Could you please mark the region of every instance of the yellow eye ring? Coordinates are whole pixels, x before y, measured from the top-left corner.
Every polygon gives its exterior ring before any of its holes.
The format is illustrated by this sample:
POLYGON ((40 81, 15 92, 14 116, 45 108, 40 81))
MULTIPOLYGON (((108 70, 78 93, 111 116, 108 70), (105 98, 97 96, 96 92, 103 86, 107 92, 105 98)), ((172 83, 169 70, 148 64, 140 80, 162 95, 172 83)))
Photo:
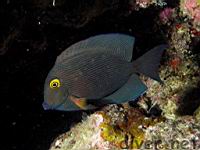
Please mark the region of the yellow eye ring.
POLYGON ((60 87, 61 85, 60 81, 58 80, 60 79, 54 79, 50 81, 50 88, 55 89, 60 87))

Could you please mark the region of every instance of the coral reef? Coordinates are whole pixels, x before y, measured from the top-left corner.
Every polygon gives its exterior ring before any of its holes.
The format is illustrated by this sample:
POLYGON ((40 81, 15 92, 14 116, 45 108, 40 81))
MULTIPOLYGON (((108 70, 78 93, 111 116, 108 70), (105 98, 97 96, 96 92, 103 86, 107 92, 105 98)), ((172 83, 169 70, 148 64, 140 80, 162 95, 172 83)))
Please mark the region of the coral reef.
POLYGON ((200 28, 199 29, 200 25, 200 1, 198 0, 181 0, 180 4, 180 8, 183 14, 183 15, 188 17, 188 19, 192 19, 193 20, 193 24, 196 28, 197 26, 199 30, 200 28))
MULTIPOLYGON (((200 149, 200 127, 199 123, 200 117, 200 109, 199 88, 200 78, 199 58, 198 54, 193 51, 197 43, 200 41, 199 36, 199 1, 191 0, 182 0, 178 8, 167 7, 160 11, 158 21, 161 29, 163 26, 166 33, 166 37, 170 46, 165 53, 162 60, 159 72, 164 84, 161 84, 145 76, 141 75, 140 77, 147 86, 148 90, 145 95, 141 96, 136 105, 132 107, 123 105, 117 105, 113 104, 105 107, 90 116, 85 120, 72 128, 69 132, 65 133, 56 139, 51 146, 51 150, 85 149, 158 149, 200 149), (183 19, 185 16, 189 23, 183 19)), ((151 4, 166 5, 163 1, 136 0, 138 1, 129 1, 136 11, 136 8, 146 8, 151 4)))
POLYGON ((144 131, 146 128, 157 123, 157 122, 161 122, 165 119, 161 118, 151 118, 153 117, 148 118, 145 116, 143 110, 136 108, 122 108, 116 105, 110 105, 112 106, 108 106, 108 108, 113 106, 117 109, 109 109, 109 111, 103 112, 102 112, 105 119, 103 123, 101 125, 102 130, 101 135, 104 140, 109 141, 110 144, 116 146, 114 147, 123 148, 139 148, 140 145, 143 141, 145 132, 144 131), (114 116, 116 116, 120 115, 120 110, 119 112, 115 111, 117 110, 120 109, 124 111, 123 117, 124 115, 125 119, 117 119, 117 122, 114 116), (114 125, 113 123, 113 119, 115 123, 114 125))
POLYGON ((190 150, 195 149, 199 149, 200 147, 200 139, 199 141, 200 135, 200 126, 196 124, 195 120, 191 117, 186 116, 178 119, 174 121, 170 120, 166 120, 165 122, 159 123, 152 127, 147 129, 145 137, 145 141, 141 147, 141 149, 186 149, 190 150))
POLYGON ((199 106, 194 113, 195 118, 197 122, 200 122, 200 106, 199 106))
POLYGON ((141 8, 146 8, 152 5, 162 7, 166 5, 167 3, 163 0, 129 0, 130 11, 131 10, 139 10, 141 8))
MULTIPOLYGON (((190 47, 186 47, 186 44, 179 45, 171 42, 171 46, 164 55, 162 64, 160 68, 160 74, 161 78, 164 82, 163 86, 156 81, 142 75, 141 78, 149 88, 146 94, 140 98, 138 103, 139 107, 126 107, 113 104, 106 107, 92 115, 85 121, 71 129, 71 131, 58 138, 52 145, 51 150, 57 149, 58 150, 64 150, 76 148, 89 149, 139 149, 163 149, 161 148, 170 149, 177 149, 184 148, 191 149, 200 147, 200 127, 197 123, 199 120, 199 107, 196 111, 192 110, 195 115, 186 116, 182 116, 178 113, 178 109, 183 107, 184 103, 194 103, 191 97, 185 101, 184 98, 189 89, 198 87, 200 73, 198 64, 195 60, 196 56, 190 51, 190 47), (152 111, 158 106, 162 111, 161 115, 157 115, 152 111)), ((182 36, 183 43, 187 41, 186 37, 182 36)), ((184 34, 184 32, 176 32, 176 34, 184 34)), ((197 106, 200 105, 200 100, 198 100, 197 106)))
POLYGON ((51 149, 63 150, 72 149, 110 149, 147 148, 151 147, 156 149, 155 144, 162 147, 160 143, 166 144, 170 139, 174 138, 176 143, 182 144, 194 142, 198 150, 199 140, 200 106, 199 94, 200 92, 199 70, 200 60, 199 50, 200 44, 200 27, 199 20, 200 0, 86 0, 75 0, 71 1, 61 0, 7 0, 1 1, 0 10, 1 25, 0 36, 0 55, 1 89, 2 97, 1 109, 3 116, 2 127, 8 131, 2 133, 4 138, 0 146, 2 150, 9 150, 13 149, 26 150, 44 150, 50 148, 50 142, 62 133, 51 145, 51 149), (169 43, 169 48, 163 56, 163 58, 160 69, 160 75, 164 83, 162 85, 144 76, 140 77, 149 88, 146 94, 138 99, 136 103, 131 103, 132 107, 123 105, 112 105, 102 108, 94 114, 90 115, 80 123, 71 128, 71 125, 81 121, 81 112, 69 112, 43 111, 41 104, 43 100, 43 91, 44 81, 48 72, 53 65, 57 56, 67 47, 76 42, 91 36, 108 32, 110 33, 117 32, 135 36, 135 42, 133 60, 152 47, 165 42, 169 43), (11 137, 16 140, 9 142, 11 137), (164 139, 162 142, 158 139, 164 139))
POLYGON ((68 132, 60 136, 52 143, 51 150, 66 150, 70 149, 74 150, 79 149, 108 149, 135 148, 139 148, 143 142, 144 137, 145 135, 145 131, 148 127, 164 120, 163 118, 147 118, 140 109, 125 109, 114 104, 104 108, 104 110, 95 113, 88 117, 81 123, 72 128, 70 132, 68 132), (122 118, 118 117, 122 115, 122 118), (120 111, 117 110, 122 110, 120 111))
POLYGON ((165 24, 171 20, 172 19, 172 15, 174 14, 175 9, 168 7, 164 8, 160 13, 159 16, 162 23, 165 24))
POLYGON ((108 142, 104 140, 103 139, 100 135, 101 135, 101 130, 100 125, 104 120, 103 116, 100 114, 94 114, 87 118, 86 119, 86 120, 72 128, 71 131, 60 136, 55 140, 50 149, 51 150, 69 150, 86 149, 88 150, 96 148, 99 149, 108 147, 108 142))

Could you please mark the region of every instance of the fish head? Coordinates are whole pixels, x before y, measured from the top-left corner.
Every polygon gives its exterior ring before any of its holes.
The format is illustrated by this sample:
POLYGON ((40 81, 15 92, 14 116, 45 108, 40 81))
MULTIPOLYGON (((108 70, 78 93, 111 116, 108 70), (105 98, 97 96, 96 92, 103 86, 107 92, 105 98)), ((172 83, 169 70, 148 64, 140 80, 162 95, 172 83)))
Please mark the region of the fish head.
POLYGON ((67 91, 62 83, 62 80, 60 78, 56 77, 51 78, 47 77, 47 81, 45 82, 44 93, 44 100, 43 107, 45 110, 48 109, 54 109, 58 107, 63 104, 66 100, 68 96, 68 92, 67 91))
POLYGON ((58 68, 54 66, 49 73, 45 81, 44 88, 44 98, 43 107, 45 110, 50 109, 55 109, 57 108, 64 103, 67 99, 68 95, 68 91, 66 85, 65 85, 63 80, 62 75, 59 70, 60 69, 55 69, 58 68))
POLYGON ((45 81, 44 88, 44 101, 42 105, 45 111, 46 110, 50 110, 69 111, 74 111, 81 110, 81 108, 76 105, 71 99, 70 97, 71 97, 68 90, 68 86, 66 84, 64 76, 66 75, 65 69, 62 68, 62 66, 55 65, 51 70, 48 75, 45 81))

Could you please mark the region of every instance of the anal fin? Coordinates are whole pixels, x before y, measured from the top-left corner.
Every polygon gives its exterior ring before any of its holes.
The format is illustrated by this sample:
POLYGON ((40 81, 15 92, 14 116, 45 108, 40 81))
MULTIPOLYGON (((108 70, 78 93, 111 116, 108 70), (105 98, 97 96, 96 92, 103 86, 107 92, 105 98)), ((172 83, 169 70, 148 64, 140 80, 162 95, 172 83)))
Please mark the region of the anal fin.
POLYGON ((136 99, 144 93, 145 93, 147 89, 146 85, 142 82, 136 74, 132 74, 131 76, 125 85, 123 86, 118 90, 112 94, 104 98, 103 101, 107 102, 108 103, 112 103, 119 104, 129 101, 133 100, 132 101, 136 99))

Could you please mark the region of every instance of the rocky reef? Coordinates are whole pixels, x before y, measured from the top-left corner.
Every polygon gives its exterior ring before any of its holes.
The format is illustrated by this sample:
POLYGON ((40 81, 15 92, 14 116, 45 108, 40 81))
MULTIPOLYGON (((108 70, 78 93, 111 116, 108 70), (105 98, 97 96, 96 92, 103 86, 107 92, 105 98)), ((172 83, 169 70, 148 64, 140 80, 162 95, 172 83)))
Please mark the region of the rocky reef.
POLYGON ((70 131, 59 136, 51 145, 50 150, 89 149, 93 150, 108 149, 193 149, 200 149, 200 93, 200 59, 198 46, 200 41, 200 20, 199 16, 200 4, 199 0, 181 0, 179 4, 175 7, 169 7, 167 2, 150 0, 138 0, 134 1, 129 1, 131 14, 142 9, 147 8, 151 5, 156 5, 156 7, 162 7, 157 22, 165 34, 166 41, 169 43, 169 47, 163 56, 160 67, 160 76, 164 83, 163 85, 147 77, 141 75, 140 78, 148 87, 148 91, 138 99, 137 103, 130 104, 114 105, 116 104, 109 105, 89 116, 80 123, 74 126, 70 131))
POLYGON ((1 25, 0 36, 0 56, 1 90, 2 96, 1 107, 2 121, 3 129, 7 129, 0 145, 0 149, 11 150, 19 149, 22 150, 70 150, 135 149, 200 149, 200 54, 200 0, 86 0, 75 0, 71 1, 61 0, 23 0, 17 1, 9 0, 1 1, 0 10, 1 25), (116 32, 130 35, 135 37, 134 55, 133 60, 137 58, 153 47, 160 44, 168 43, 169 47, 163 55, 161 62, 159 73, 164 84, 161 84, 145 76, 140 75, 141 80, 148 86, 148 91, 134 102, 118 105, 112 104, 99 109, 95 112, 85 112, 88 114, 82 119, 82 111, 72 112, 48 111, 44 111, 42 107, 44 82, 49 71, 53 66, 57 56, 68 47, 74 43, 92 36, 105 33, 116 33, 116 32))

